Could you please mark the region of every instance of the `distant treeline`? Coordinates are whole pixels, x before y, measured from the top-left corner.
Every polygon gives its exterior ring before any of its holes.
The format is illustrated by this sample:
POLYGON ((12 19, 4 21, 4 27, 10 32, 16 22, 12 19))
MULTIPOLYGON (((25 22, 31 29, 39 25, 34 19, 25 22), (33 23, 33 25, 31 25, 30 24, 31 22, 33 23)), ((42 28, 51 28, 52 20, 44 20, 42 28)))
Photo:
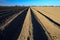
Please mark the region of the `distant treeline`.
POLYGON ((17 8, 26 7, 28 6, 0 6, 0 8, 17 8))
POLYGON ((17 9, 26 8, 28 6, 0 6, 0 10, 4 10, 11 9, 17 9))
POLYGON ((28 7, 26 6, 0 6, 1 7, 6 7, 4 8, 9 7, 28 7))
POLYGON ((1 7, 28 7, 26 6, 0 6, 1 7))
POLYGON ((60 7, 60 6, 30 6, 33 7, 60 7))

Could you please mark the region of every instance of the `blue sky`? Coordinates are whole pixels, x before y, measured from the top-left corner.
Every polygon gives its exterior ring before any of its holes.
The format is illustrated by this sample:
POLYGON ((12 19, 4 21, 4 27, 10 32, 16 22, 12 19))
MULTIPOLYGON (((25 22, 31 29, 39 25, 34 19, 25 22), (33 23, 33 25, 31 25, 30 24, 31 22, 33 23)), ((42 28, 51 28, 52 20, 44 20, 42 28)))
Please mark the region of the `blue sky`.
POLYGON ((33 5, 38 6, 47 6, 45 5, 49 6, 53 5, 54 6, 60 6, 60 0, 0 0, 0 5, 4 6, 8 5, 9 6, 19 5, 24 6, 22 5, 27 6, 35 6, 33 5))

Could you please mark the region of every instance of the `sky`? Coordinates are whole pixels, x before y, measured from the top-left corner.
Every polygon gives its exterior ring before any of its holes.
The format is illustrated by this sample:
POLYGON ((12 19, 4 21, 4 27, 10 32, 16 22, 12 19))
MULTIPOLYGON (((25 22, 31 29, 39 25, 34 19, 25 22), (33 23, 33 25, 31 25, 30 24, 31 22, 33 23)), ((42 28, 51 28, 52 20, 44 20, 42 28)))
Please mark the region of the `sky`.
POLYGON ((21 6, 60 6, 60 0, 0 0, 0 6, 14 6, 16 5, 21 6))

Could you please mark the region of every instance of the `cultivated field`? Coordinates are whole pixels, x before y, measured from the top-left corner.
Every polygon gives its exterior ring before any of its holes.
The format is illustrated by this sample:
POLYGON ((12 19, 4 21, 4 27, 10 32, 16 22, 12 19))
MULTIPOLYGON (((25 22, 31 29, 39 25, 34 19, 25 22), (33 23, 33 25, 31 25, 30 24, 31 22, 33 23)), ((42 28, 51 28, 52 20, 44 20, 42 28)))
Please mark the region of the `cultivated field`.
POLYGON ((60 16, 60 7, 32 7, 35 9, 39 11, 50 18, 58 23, 60 23, 60 18, 59 20, 60 16))
POLYGON ((60 7, 51 7, 43 6, 45 7, 40 6, 42 7, 5 7, 1 8, 0 6, 1 10, 0 8, 0 39, 3 40, 60 40, 60 18, 59 20, 60 16, 60 7), (3 20, 3 21, 2 22, 2 20, 3 20))
POLYGON ((53 40, 60 40, 60 31, 59 33, 60 29, 60 18, 59 20, 60 16, 60 10, 59 12, 60 8, 60 7, 33 7, 31 8, 37 11, 39 11, 37 12, 34 11, 34 13, 36 13, 36 16, 40 18, 37 19, 39 19, 44 26, 44 27, 47 31, 51 37, 52 39, 53 40), (38 12, 40 13, 39 15, 38 12))

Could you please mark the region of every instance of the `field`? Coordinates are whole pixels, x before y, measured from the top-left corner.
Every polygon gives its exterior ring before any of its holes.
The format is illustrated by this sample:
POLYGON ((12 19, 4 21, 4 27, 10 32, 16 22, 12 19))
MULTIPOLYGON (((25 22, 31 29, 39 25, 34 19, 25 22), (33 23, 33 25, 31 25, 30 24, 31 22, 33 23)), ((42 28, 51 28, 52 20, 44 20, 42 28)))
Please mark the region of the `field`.
POLYGON ((0 39, 3 40, 60 40, 60 18, 59 20, 60 16, 60 7, 48 6, 34 7, 21 7, 15 6, 17 7, 0 7, 0 39))

